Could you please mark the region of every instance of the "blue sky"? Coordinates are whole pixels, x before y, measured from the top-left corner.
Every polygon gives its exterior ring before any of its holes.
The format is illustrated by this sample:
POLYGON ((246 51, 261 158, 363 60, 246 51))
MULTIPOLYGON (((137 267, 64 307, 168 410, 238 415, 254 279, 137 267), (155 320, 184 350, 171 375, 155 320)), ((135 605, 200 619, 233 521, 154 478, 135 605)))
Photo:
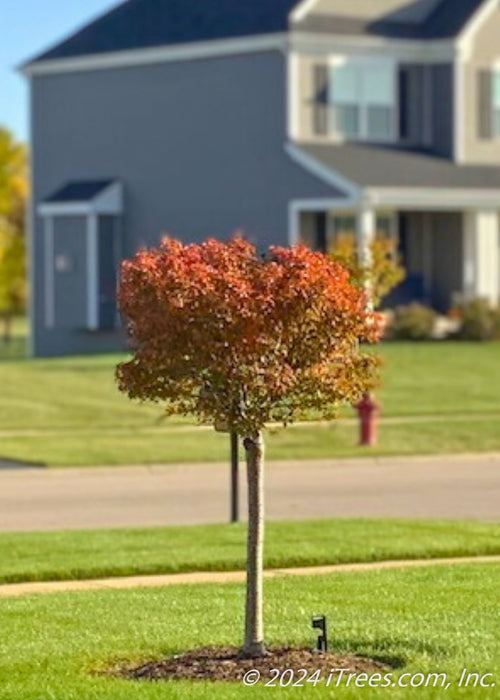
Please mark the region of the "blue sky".
POLYGON ((0 44, 0 125, 6 126, 14 132, 17 137, 24 140, 28 138, 28 93, 25 78, 15 73, 15 67, 31 56, 47 48, 89 20, 117 4, 116 0, 0 0, 2 28, 0 44))

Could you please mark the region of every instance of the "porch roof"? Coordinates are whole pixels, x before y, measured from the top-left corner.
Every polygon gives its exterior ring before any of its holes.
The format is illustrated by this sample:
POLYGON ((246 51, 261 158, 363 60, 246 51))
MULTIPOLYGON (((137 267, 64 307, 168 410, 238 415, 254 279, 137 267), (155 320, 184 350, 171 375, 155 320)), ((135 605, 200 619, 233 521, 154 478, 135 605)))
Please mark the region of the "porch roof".
POLYGON ((422 151, 414 151, 388 146, 356 144, 341 144, 335 145, 308 143, 296 144, 305 154, 323 166, 361 188, 399 188, 477 190, 500 191, 500 167, 476 165, 459 165, 450 160, 422 151))
POLYGON ((81 181, 70 182, 61 187, 55 192, 44 200, 45 203, 87 202, 92 200, 112 185, 116 181, 109 179, 105 180, 81 181))

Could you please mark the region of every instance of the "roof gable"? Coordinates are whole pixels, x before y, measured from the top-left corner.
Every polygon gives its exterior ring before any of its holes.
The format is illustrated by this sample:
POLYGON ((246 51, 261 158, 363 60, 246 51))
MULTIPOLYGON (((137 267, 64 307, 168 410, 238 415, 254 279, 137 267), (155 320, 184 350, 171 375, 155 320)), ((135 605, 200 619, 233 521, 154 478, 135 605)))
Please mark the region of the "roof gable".
MULTIPOLYGON (((370 17, 354 16, 347 9, 342 13, 323 14, 314 10, 295 26, 308 31, 329 32, 337 34, 352 35, 370 35, 394 38, 406 38, 422 40, 431 39, 450 39, 460 35, 474 15, 487 0, 441 0, 420 22, 408 20, 409 15, 402 12, 381 13, 375 17, 373 12, 370 17)), ((329 7, 335 10, 335 1, 331 0, 329 7)), ((317 5, 320 10, 322 5, 317 5)))
POLYGON ((234 0, 129 0, 86 26, 66 40, 37 57, 35 61, 57 59, 178 44, 286 31, 288 27, 288 15, 299 0, 245 0, 241 2, 234 0))
MULTIPOLYGON (((92 55, 224 39, 285 32, 289 29, 289 17, 302 3, 296 0, 127 0, 84 27, 68 38, 29 62, 82 57, 92 55)), ((452 38, 460 34, 476 12, 487 0, 440 0, 423 22, 407 21, 397 20, 397 14, 386 17, 381 15, 378 19, 346 16, 344 12, 327 16, 314 12, 314 4, 304 21, 293 25, 298 29, 346 34, 367 34, 398 38, 430 39, 439 38, 452 38)), ((330 0, 331 8, 335 9, 335 0, 330 0)), ((339 3, 339 8, 345 9, 345 3, 339 3)))

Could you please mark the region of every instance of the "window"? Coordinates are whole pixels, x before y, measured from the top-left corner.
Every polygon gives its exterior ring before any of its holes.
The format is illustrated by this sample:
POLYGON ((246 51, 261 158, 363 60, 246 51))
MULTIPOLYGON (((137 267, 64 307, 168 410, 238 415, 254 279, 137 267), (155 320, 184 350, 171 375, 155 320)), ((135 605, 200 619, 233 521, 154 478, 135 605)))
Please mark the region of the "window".
POLYGON ((331 98, 330 131, 347 139, 375 141, 391 141, 395 140, 396 104, 396 73, 394 64, 389 62, 365 61, 349 61, 338 65, 333 65, 330 70, 330 94, 331 98))
POLYGON ((492 129, 494 137, 500 137, 500 71, 498 70, 493 73, 492 80, 492 107, 493 111, 492 120, 492 129))

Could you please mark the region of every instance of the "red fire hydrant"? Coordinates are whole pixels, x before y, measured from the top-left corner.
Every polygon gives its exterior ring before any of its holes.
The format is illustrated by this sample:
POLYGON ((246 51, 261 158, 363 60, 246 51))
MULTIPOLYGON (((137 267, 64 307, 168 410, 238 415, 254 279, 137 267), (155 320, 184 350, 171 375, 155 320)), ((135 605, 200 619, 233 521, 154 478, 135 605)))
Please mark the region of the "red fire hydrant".
POLYGON ((366 393, 363 397, 362 401, 356 406, 360 420, 360 446, 376 447, 378 443, 378 419, 380 412, 380 406, 370 394, 366 393))

